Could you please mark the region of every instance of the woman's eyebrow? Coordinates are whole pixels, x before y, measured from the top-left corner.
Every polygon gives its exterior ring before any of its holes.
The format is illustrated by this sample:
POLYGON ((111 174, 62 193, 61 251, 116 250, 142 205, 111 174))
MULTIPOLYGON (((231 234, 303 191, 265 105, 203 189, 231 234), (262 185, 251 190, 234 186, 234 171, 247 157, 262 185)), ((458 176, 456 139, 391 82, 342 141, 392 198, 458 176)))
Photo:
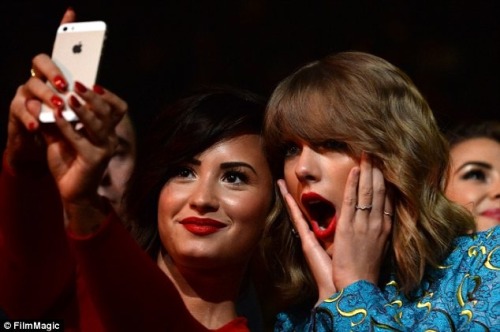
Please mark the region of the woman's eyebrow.
POLYGON ((472 165, 487 169, 492 169, 492 165, 489 164, 481 161, 467 161, 458 168, 457 167, 457 171, 459 171, 465 167, 472 165))
POLYGON ((245 167, 250 169, 253 173, 257 175, 256 171, 255 170, 250 164, 243 162, 224 162, 226 163, 222 163, 220 167, 222 169, 227 169, 241 167, 245 167))

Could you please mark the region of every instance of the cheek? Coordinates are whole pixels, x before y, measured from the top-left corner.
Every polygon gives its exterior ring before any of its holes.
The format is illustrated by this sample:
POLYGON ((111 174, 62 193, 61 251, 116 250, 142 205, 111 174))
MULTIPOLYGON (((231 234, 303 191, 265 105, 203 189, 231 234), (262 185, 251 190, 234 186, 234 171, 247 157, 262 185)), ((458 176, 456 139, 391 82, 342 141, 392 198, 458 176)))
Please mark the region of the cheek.
POLYGON ((472 210, 472 206, 480 199, 480 194, 476 185, 468 183, 458 180, 454 180, 450 182, 445 191, 445 194, 447 198, 456 203, 464 206, 470 210, 472 210))
POLYGON ((289 192, 295 197, 296 192, 298 185, 297 187, 298 180, 297 176, 295 172, 295 166, 291 164, 293 163, 287 162, 285 162, 284 171, 284 179, 287 186, 289 192))
POLYGON ((351 163, 346 163, 339 165, 332 164, 325 168, 324 182, 328 183, 328 187, 330 188, 330 192, 333 196, 332 199, 337 201, 343 199, 347 180, 351 171, 354 166, 358 166, 353 162, 351 163))
POLYGON ((130 157, 123 161, 122 168, 122 176, 126 177, 127 178, 130 176, 133 170, 134 164, 135 163, 133 158, 131 157, 130 157))
POLYGON ((163 218, 173 216, 176 212, 176 211, 180 210, 185 199, 182 191, 172 188, 168 185, 165 185, 161 191, 159 196, 158 207, 158 217, 163 216, 163 218))
POLYGON ((270 210, 271 206, 271 196, 256 192, 251 195, 245 195, 226 203, 226 212, 235 222, 240 221, 242 227, 244 227, 250 233, 260 233, 265 225, 265 221, 270 210))
POLYGON ((133 169, 134 164, 132 159, 126 159, 122 160, 114 158, 110 161, 109 165, 109 169, 111 177, 117 181, 121 183, 123 183, 127 181, 130 176, 133 169))

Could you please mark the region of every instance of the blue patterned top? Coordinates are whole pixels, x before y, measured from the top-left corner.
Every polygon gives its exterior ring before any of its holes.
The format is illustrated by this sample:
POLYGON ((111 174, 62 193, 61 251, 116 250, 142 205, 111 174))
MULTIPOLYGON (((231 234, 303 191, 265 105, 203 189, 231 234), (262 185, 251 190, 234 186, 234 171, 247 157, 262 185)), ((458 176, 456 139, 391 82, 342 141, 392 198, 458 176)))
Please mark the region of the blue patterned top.
POLYGON ((500 331, 500 226, 469 236, 461 236, 454 241, 454 249, 440 267, 427 271, 419 288, 407 296, 399 292, 397 282, 393 279, 382 289, 366 281, 357 281, 335 294, 315 308, 309 314, 297 311, 279 313, 274 331, 434 331, 500 331))

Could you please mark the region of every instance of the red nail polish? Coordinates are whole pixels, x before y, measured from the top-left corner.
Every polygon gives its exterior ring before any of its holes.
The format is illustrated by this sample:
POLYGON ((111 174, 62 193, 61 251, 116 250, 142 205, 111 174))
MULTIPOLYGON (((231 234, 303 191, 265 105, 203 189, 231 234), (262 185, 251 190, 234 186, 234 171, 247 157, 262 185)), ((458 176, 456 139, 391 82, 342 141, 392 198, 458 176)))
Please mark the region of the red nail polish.
POLYGON ((87 88, 81 83, 77 81, 76 80, 74 84, 75 86, 75 90, 80 93, 83 93, 87 92, 87 88))
POLYGON ((78 100, 74 95, 71 95, 70 98, 70 103, 72 107, 77 108, 81 107, 81 103, 78 100))
POLYGON ((103 88, 99 85, 95 84, 93 88, 93 91, 98 94, 101 95, 103 95, 105 92, 103 88))
POLYGON ((58 109, 56 110, 58 110, 62 111, 64 108, 64 102, 59 96, 55 95, 53 95, 51 99, 52 104, 58 109))
POLYGON ((28 131, 33 132, 36 130, 36 126, 34 122, 30 122, 28 125, 28 131))
POLYGON ((62 92, 66 91, 68 86, 66 80, 65 82, 64 78, 58 75, 58 76, 55 77, 53 81, 54 86, 60 91, 62 92))

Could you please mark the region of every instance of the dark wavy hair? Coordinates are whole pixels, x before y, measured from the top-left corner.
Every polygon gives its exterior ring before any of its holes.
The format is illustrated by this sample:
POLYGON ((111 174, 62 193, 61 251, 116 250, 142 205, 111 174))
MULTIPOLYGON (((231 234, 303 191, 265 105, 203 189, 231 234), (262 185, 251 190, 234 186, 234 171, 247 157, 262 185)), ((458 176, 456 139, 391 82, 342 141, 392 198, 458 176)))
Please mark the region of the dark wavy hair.
POLYGON ((161 245, 158 233, 157 223, 158 201, 160 193, 165 183, 171 178, 178 167, 215 144, 242 134, 261 134, 266 100, 248 91, 227 87, 217 87, 200 90, 169 105, 157 115, 147 133, 147 137, 138 151, 137 163, 125 194, 125 203, 127 210, 125 223, 131 233, 140 245, 152 257, 157 254, 161 245))
POLYGON ((479 120, 471 123, 462 123, 444 131, 451 148, 452 147, 462 142, 470 139, 479 138, 488 138, 500 143, 500 121, 490 120, 479 120))

